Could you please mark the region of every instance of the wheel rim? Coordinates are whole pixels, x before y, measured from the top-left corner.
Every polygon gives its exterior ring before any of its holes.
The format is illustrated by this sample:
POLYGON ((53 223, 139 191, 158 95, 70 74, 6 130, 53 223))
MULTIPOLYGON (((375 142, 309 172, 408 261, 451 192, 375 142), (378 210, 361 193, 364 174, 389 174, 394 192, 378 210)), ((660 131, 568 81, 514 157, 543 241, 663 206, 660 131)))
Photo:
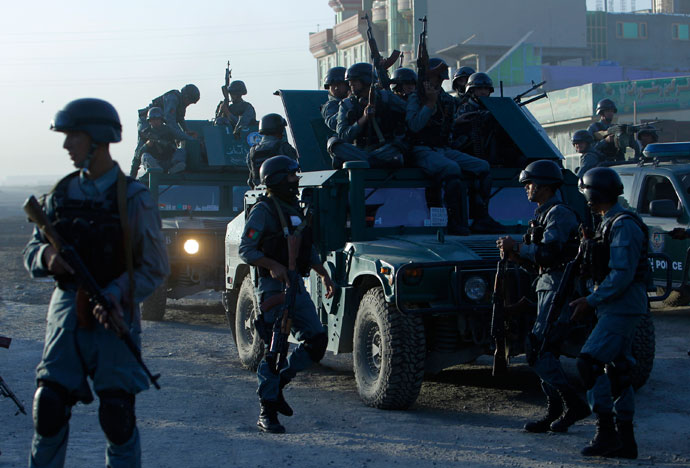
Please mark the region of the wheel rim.
POLYGON ((250 302, 249 304, 242 304, 244 307, 239 308, 242 314, 240 318, 242 324, 240 336, 241 336, 241 340, 245 345, 250 346, 253 344, 255 337, 255 331, 253 325, 253 303, 250 302))
POLYGON ((365 366, 369 379, 374 380, 378 378, 381 369, 382 353, 382 336, 379 328, 376 323, 370 323, 366 330, 364 346, 365 346, 365 366))

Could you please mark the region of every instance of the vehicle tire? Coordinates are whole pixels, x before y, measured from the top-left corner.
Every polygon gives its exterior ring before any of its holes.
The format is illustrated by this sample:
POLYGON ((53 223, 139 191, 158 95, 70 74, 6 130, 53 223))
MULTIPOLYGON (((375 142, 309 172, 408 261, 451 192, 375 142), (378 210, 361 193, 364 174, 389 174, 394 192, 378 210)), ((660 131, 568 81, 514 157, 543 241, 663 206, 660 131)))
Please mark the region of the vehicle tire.
POLYGON ((235 327, 236 317, 236 311, 238 296, 238 290, 227 290, 223 292, 222 298, 222 302, 227 320, 229 328, 230 328, 235 346, 237 346, 237 339, 235 327))
POLYGON ((149 297, 142 302, 141 307, 141 316, 143 320, 154 321, 161 321, 163 318, 165 313, 167 298, 167 287, 164 283, 156 289, 149 297))
POLYGON ((636 391, 643 386, 647 381, 651 373, 653 366, 655 354, 655 329, 651 314, 647 313, 643 318, 638 325, 635 332, 632 345, 632 353, 636 363, 632 370, 632 377, 633 387, 636 391))
POLYGON ((255 329, 254 322, 258 313, 258 305, 255 298, 254 289, 251 278, 248 276, 243 280, 238 297, 235 311, 234 334, 236 340, 238 353, 242 366, 252 371, 256 371, 263 357, 264 351, 264 344, 255 329))
POLYGON ((354 328, 353 351, 354 373, 360 397, 367 406, 383 409, 405 409, 414 403, 419 394, 423 380, 426 354, 424 328, 422 317, 411 315, 404 315, 386 301, 381 286, 366 291, 360 303, 354 328))

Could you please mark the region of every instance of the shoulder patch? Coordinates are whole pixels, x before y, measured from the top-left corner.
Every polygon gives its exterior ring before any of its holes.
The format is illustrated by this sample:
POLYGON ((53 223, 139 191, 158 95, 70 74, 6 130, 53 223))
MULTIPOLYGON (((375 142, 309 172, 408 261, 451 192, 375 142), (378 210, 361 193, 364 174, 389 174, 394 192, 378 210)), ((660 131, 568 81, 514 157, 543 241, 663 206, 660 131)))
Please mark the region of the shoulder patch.
POLYGON ((251 240, 257 240, 259 237, 260 233, 258 230, 251 228, 246 231, 246 237, 251 240))

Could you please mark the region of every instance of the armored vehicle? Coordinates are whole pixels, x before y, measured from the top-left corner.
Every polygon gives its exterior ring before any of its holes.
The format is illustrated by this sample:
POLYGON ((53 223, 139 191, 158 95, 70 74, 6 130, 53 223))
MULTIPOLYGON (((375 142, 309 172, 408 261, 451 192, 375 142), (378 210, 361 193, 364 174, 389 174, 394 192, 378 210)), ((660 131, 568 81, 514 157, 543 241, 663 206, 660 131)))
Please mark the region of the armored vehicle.
POLYGON ((164 285, 142 304, 142 317, 146 320, 161 320, 164 316, 167 298, 178 299, 207 289, 222 291, 225 285, 223 257, 225 228, 229 221, 243 211, 243 199, 247 186, 248 171, 246 163, 246 156, 250 148, 259 138, 256 126, 243 130, 239 138, 235 138, 230 128, 207 121, 187 120, 188 129, 197 133, 200 139, 186 142, 187 163, 185 171, 175 174, 167 174, 159 170, 149 170, 139 179, 148 186, 161 214, 162 228, 170 263, 171 273, 164 285))
MULTIPOLYGON (((495 352, 491 333, 493 284, 499 254, 495 243, 498 235, 449 236, 445 232, 447 219, 445 210, 426 201, 435 184, 416 168, 392 170, 372 169, 359 162, 346 163, 343 169, 333 171, 325 147, 329 133, 318 110, 327 98, 325 91, 280 91, 302 168, 300 184, 306 209, 312 213, 314 236, 322 261, 339 289, 334 298, 326 299, 319 277, 313 273, 305 282, 328 334, 328 350, 334 353, 353 353, 354 373, 360 398, 369 406, 387 409, 408 408, 418 396, 425 373, 434 373, 453 365, 472 362, 480 356, 495 352)), ((225 240, 226 258, 224 303, 243 366, 255 370, 263 355, 263 344, 252 326, 258 309, 253 271, 237 255, 246 216, 241 214, 228 225, 225 240)), ((562 157, 539 126, 511 98, 485 98, 484 103, 512 140, 514 154, 503 161, 529 161, 546 158, 560 161, 562 157)), ((506 232, 521 237, 536 207, 528 201, 517 177, 523 167, 492 167, 493 187, 489 213, 506 227, 506 232)), ((514 305, 505 320, 505 347, 509 356, 525 353, 527 336, 537 315, 530 305, 531 279, 528 273, 513 267, 508 271, 508 305, 514 305)), ((577 177, 564 169, 565 182, 560 191, 561 197, 583 216, 585 211, 584 199, 577 190, 577 177)), ((585 325, 575 330, 568 341, 569 355, 576 355, 589 330, 585 325)), ((644 363, 643 380, 649 375, 653 353, 653 328, 651 344, 648 340, 639 360, 644 363)), ((246 212, 256 203, 261 191, 250 191, 245 194, 246 212)), ((474 181, 465 180, 469 190, 474 181)))

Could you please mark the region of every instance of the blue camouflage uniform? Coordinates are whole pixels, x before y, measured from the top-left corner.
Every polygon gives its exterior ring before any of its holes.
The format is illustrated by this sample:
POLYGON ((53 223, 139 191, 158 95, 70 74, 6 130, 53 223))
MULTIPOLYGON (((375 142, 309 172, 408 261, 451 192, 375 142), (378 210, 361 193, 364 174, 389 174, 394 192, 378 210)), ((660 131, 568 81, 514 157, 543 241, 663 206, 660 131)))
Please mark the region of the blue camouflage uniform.
POLYGON ((592 148, 585 153, 580 155, 580 159, 579 168, 577 173, 577 177, 581 179, 587 171, 593 168, 598 166, 602 160, 602 155, 597 151, 592 148))
POLYGON ((255 145, 251 147, 247 155, 246 161, 249 171, 248 185, 254 188, 260 184, 260 168, 264 161, 274 156, 280 155, 284 155, 296 160, 298 159, 297 151, 285 140, 281 137, 273 135, 262 135, 261 140, 255 145))
POLYGON ((138 126, 137 126, 139 137, 135 153, 139 155, 139 151, 146 141, 142 136, 150 126, 147 120, 147 111, 152 107, 159 107, 163 110, 164 120, 169 129, 171 129, 176 139, 180 141, 192 140, 194 138, 186 133, 186 127, 185 120, 186 108, 182 102, 182 95, 180 91, 176 90, 172 90, 153 100, 151 104, 145 108, 139 110, 138 126))
POLYGON ((595 134, 598 132, 602 131, 606 131, 612 125, 607 123, 602 120, 601 120, 594 122, 589 126, 587 130, 595 139, 595 141, 599 140, 595 134))
POLYGON ((215 121, 216 125, 224 125, 232 127, 234 129, 245 129, 256 122, 256 111, 252 104, 243 100, 238 102, 231 102, 228 107, 229 111, 229 115, 225 117, 222 113, 222 106, 225 101, 220 101, 216 110, 216 117, 215 121))
MULTIPOLYGON (((302 282, 300 282, 292 320, 292 334, 300 343, 290 354, 287 359, 287 365, 278 374, 274 374, 264 356, 257 370, 259 398, 263 401, 277 401, 280 387, 290 381, 295 375, 321 359, 325 350, 325 330, 318 316, 314 305, 302 282), (315 355, 314 342, 321 339, 320 356, 315 355)), ((266 255, 262 250, 263 241, 269 236, 282 235, 283 230, 271 200, 265 198, 253 207, 247 219, 239 248, 239 256, 246 263, 251 265, 266 255)), ((284 284, 268 275, 259 275, 256 291, 260 304, 284 290, 284 284)), ((282 306, 278 305, 262 313, 269 337, 272 330, 280 326, 279 314, 282 306)), ((289 206, 281 201, 281 206, 286 214, 286 221, 294 228, 302 222, 304 216, 297 206, 289 206)), ((312 244, 310 254, 310 265, 316 265, 322 263, 312 244)), ((270 343, 265 343, 267 351, 270 343)))
MULTIPOLYGON (((576 238, 579 223, 577 217, 573 211, 563 204, 559 196, 555 195, 536 209, 535 218, 544 229, 541 242, 520 245, 519 256, 539 266, 540 272, 536 285, 536 289, 538 296, 538 313, 532 332, 540 342, 543 338, 549 309, 554 298, 562 277, 565 263, 571 259, 566 256, 565 247, 576 238), (546 267, 545 262, 551 266, 546 267)), ((548 397, 559 398, 556 390, 572 390, 561 365, 558 354, 548 350, 536 358, 533 368, 540 378, 543 391, 548 397)), ((567 322, 569 318, 569 309, 566 305, 558 316, 558 322, 567 322)))
POLYGON ((326 126, 333 131, 337 131, 337 122, 339 107, 342 100, 335 97, 329 94, 328 99, 321 107, 321 113, 324 119, 326 126))
POLYGON ((610 413, 614 411, 619 421, 632 421, 634 413, 634 392, 629 379, 621 378, 615 370, 628 368, 634 364, 632 353, 632 342, 637 325, 643 316, 648 313, 648 302, 645 279, 640 275, 640 271, 646 269, 647 235, 633 218, 634 214, 626 214, 614 220, 615 216, 624 211, 618 202, 604 215, 598 231, 610 228, 610 256, 608 264, 610 271, 602 281, 595 285, 594 292, 587 296, 587 303, 596 310, 597 324, 582 348, 581 355, 590 356, 596 363, 607 366, 607 373, 597 376, 592 388, 587 391, 588 401, 593 411, 597 413, 610 413))
MULTIPOLYGON (((36 373, 37 380, 56 383, 65 389, 71 402, 81 401, 87 403, 94 400, 86 378, 91 377, 94 390, 103 401, 103 392, 120 391, 133 395, 148 388, 147 377, 123 342, 115 334, 96 322, 90 327, 80 327, 77 320, 76 291, 77 287, 73 280, 64 278, 57 282, 52 295, 46 319, 46 335, 42 358, 36 373)), ((103 289, 123 305, 124 319, 128 325, 133 341, 140 347, 141 324, 138 304, 149 296, 165 279, 169 272, 167 254, 160 229, 161 223, 158 211, 146 187, 131 180, 127 187, 127 208, 134 262, 134 307, 128 308, 130 291, 127 271, 109 282, 103 289)), ((67 200, 102 202, 105 210, 112 209, 108 196, 114 190, 120 168, 116 163, 113 168, 96 180, 86 178, 83 172, 71 175, 66 190, 67 200)), ((47 437, 34 433, 31 450, 30 467, 60 467, 64 465, 69 429, 66 423, 56 435, 47 437)), ((140 446, 138 430, 135 425, 129 440, 118 446, 107 439, 106 464, 113 468, 140 466, 140 446)), ((32 238, 23 252, 25 266, 34 279, 50 275, 41 258, 48 243, 39 230, 35 228, 32 238)), ((54 220, 61 205, 52 191, 46 198, 44 206, 49 219, 54 220)))

